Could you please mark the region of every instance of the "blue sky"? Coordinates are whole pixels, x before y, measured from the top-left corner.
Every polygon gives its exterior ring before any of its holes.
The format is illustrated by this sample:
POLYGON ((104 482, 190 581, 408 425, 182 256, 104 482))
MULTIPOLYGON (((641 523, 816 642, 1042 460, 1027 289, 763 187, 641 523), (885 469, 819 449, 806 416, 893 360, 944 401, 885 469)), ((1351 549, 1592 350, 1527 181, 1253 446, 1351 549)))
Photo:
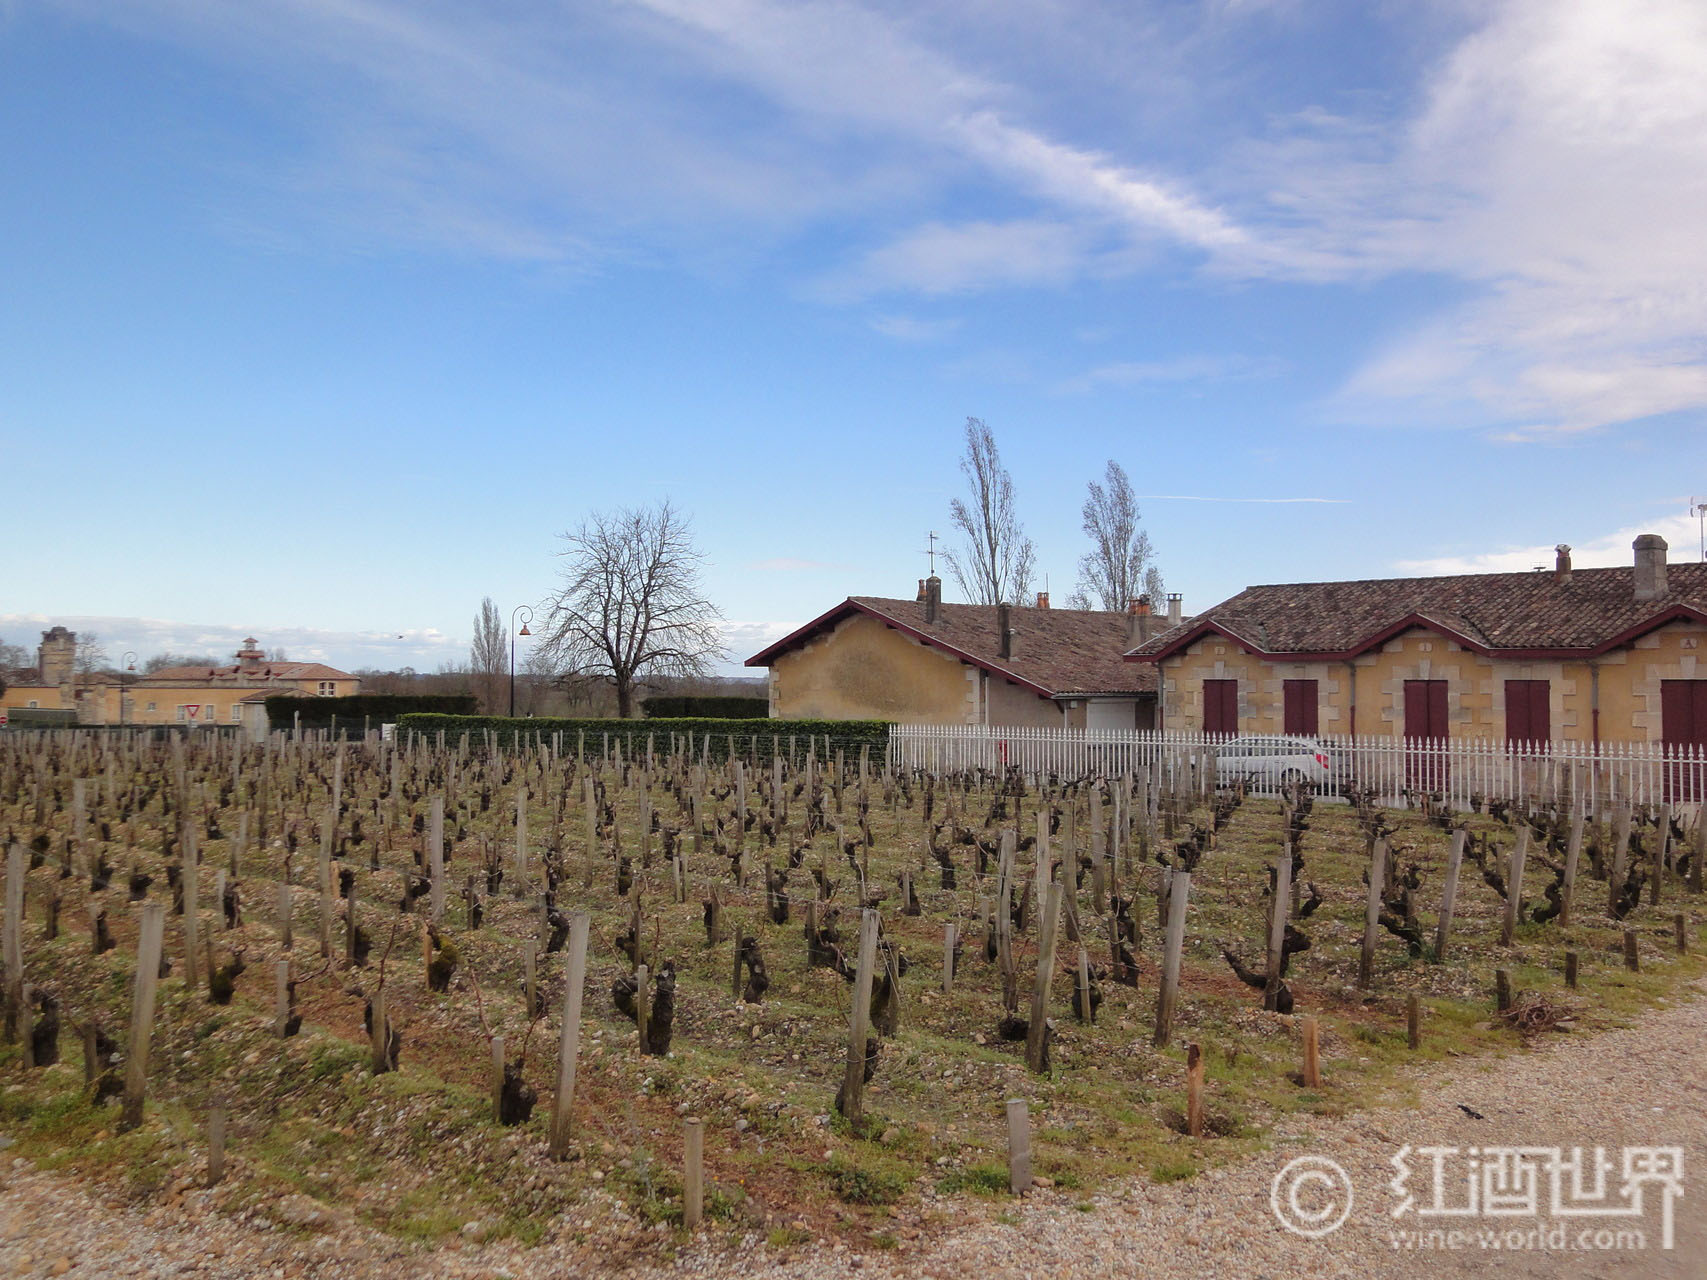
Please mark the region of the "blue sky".
POLYGON ((0 2, 0 453, 9 535, 0 568, 0 638, 28 643, 51 620, 99 630, 112 648, 221 647, 251 631, 300 658, 428 668, 463 656, 479 598, 536 603, 552 588, 558 535, 591 510, 670 497, 693 516, 735 660, 849 594, 910 594, 929 529, 945 533, 966 415, 991 423, 1057 601, 1073 586, 1083 488, 1112 456, 1132 474, 1167 585, 1201 608, 1251 583, 1531 566, 1565 540, 1583 563, 1625 563, 1636 531, 1664 532, 1677 559, 1700 553, 1688 499, 1707 489, 1707 9, 1697 3, 1238 2, 621 0, 472 6, 396 0, 0 2))

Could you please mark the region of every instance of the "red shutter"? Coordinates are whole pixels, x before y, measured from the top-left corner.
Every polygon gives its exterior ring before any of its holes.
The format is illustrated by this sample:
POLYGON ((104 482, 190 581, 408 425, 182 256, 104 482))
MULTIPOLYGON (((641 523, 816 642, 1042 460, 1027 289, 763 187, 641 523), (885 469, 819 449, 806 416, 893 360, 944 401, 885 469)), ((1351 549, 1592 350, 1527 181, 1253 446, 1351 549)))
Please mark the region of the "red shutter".
POLYGON ((1290 735, 1314 737, 1318 734, 1319 718, 1319 707, 1317 681, 1312 679, 1284 680, 1283 688, 1284 708, 1283 733, 1290 735))
POLYGON ((1663 680, 1662 685, 1662 739, 1665 745, 1707 747, 1707 680, 1663 680))
POLYGON ((1551 740, 1550 719, 1550 682, 1543 680, 1507 680, 1505 684, 1506 728, 1507 743, 1545 743, 1551 740))
POLYGON ((1404 736, 1408 739, 1448 737, 1447 682, 1443 680, 1407 680, 1404 685, 1405 713, 1404 736))
POLYGON ((1204 732, 1220 734, 1238 734, 1238 681, 1231 679, 1210 679, 1203 682, 1204 713, 1204 732))

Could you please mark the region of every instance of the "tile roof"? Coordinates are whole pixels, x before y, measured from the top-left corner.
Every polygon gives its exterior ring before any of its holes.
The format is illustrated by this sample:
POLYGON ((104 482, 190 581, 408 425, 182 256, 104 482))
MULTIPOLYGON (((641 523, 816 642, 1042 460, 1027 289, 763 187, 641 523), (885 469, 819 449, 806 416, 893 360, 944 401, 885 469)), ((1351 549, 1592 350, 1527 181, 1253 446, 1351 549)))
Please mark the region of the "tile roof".
POLYGON ((258 682, 273 683, 308 680, 354 680, 356 676, 323 664, 307 662, 263 662, 257 670, 248 672, 235 665, 212 668, 201 666, 186 666, 167 668, 139 677, 137 683, 146 684, 210 685, 225 684, 241 686, 258 682))
POLYGON ((1000 658, 996 606, 944 603, 936 623, 925 624, 923 604, 913 599, 851 597, 795 632, 745 661, 747 666, 769 666, 776 656, 796 648, 855 612, 873 616, 943 651, 1051 697, 1103 694, 1130 696, 1155 693, 1157 682, 1154 668, 1126 663, 1122 657, 1128 645, 1128 621, 1125 613, 1011 606, 1010 625, 1015 632, 1015 658, 1000 658))
POLYGON ((1552 570, 1412 578, 1254 586, 1198 615, 1186 625, 1162 633, 1130 654, 1139 663, 1166 655, 1208 631, 1220 631, 1252 651, 1276 654, 1348 655, 1360 652, 1413 625, 1429 625, 1483 652, 1588 654, 1616 647, 1676 616, 1707 620, 1707 563, 1674 563, 1667 566, 1667 594, 1655 600, 1635 600, 1633 568, 1575 569, 1562 583, 1552 570))

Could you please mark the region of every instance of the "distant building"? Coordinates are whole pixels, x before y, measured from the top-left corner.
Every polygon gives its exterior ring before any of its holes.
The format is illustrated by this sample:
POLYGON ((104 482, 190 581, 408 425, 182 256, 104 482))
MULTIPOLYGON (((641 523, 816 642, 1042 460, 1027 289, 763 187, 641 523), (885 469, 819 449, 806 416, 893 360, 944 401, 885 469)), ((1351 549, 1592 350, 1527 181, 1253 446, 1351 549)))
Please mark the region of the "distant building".
MULTIPOLYGON (((881 719, 902 723, 976 724, 1148 729, 1153 723, 1157 678, 1154 668, 1123 662, 1123 653, 1144 641, 1164 620, 1152 616, 1148 599, 1133 602, 1127 613, 1050 608, 1047 593, 1038 594, 1035 606, 944 604, 939 578, 921 581, 916 599, 851 597, 746 661, 748 667, 768 667, 770 713, 774 718, 881 719)), ((1178 596, 1169 598, 1178 624, 1178 596)))
POLYGON ((176 667, 145 674, 103 672, 78 676, 75 669, 76 634, 59 625, 43 633, 35 673, 9 686, 0 705, 25 721, 30 711, 73 712, 76 724, 121 724, 239 725, 265 732, 264 698, 281 694, 301 696, 342 696, 360 693, 360 678, 338 669, 314 662, 268 661, 253 636, 245 639, 233 665, 213 667, 176 667))
POLYGON ((1136 647, 1129 659, 1160 672, 1160 727, 1231 734, 1357 734, 1422 739, 1465 738, 1515 742, 1653 742, 1707 748, 1707 563, 1667 564, 1667 543, 1650 533, 1635 539, 1631 566, 1573 571, 1569 546, 1558 546, 1553 570, 1377 580, 1255 586, 1136 647))

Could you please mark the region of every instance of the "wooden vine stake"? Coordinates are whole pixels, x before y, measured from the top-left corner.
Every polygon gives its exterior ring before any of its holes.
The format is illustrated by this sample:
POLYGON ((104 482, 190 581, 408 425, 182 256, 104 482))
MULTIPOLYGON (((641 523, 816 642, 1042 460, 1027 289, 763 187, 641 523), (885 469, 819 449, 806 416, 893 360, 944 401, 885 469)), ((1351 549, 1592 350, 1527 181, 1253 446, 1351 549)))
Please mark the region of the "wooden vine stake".
POLYGON ((1386 839, 1377 839, 1374 844, 1368 871, 1369 884, 1366 902, 1366 918, 1360 958, 1357 985, 1360 989, 1367 989, 1372 983, 1387 850, 1386 839))
POLYGON ((141 918, 130 1030, 126 1061, 123 1100, 120 1129, 135 1129, 142 1121, 149 1052, 164 938, 165 910, 161 903, 149 902, 144 906, 141 918))
POLYGON ((1032 1187, 1031 1158, 1028 1106, 1024 1098, 1010 1098, 1006 1104, 1008 1127, 1008 1146, 1011 1194, 1021 1195, 1032 1187))
POLYGON ((1302 1023, 1303 1049, 1302 1083, 1304 1087, 1314 1089, 1320 1087, 1319 1030, 1317 1019, 1313 1016, 1306 1016, 1302 1023))
POLYGON ((1043 1072, 1047 1062, 1047 1018, 1049 991, 1055 968, 1055 959, 1063 888, 1060 882, 1052 881, 1048 886, 1047 897, 1039 930, 1039 950, 1027 1032, 1027 1066, 1034 1073, 1043 1072))
POLYGON ((586 911, 577 911, 571 918, 566 981, 559 1047, 558 1077, 550 1124, 550 1155, 562 1160, 567 1154, 572 1128, 572 1106, 576 1080, 579 1034, 585 983, 589 928, 589 917, 586 911))
POLYGON ((1163 967, 1158 993, 1153 1042, 1154 1047, 1164 1047, 1170 1039, 1176 1010, 1183 951, 1186 912, 1190 885, 1190 872, 1175 869, 1171 874, 1167 923, 1164 948, 1163 967))
POLYGON ((862 909, 859 939, 858 957, 850 1018, 849 1040, 844 1080, 842 1113, 855 1129, 862 1115, 865 1060, 879 921, 875 909, 862 909))
POLYGON ((1203 1131, 1203 1100, 1205 1065, 1199 1044, 1194 1042, 1188 1045, 1187 1060, 1187 1129, 1189 1137, 1200 1138, 1203 1131))
POLYGON ((684 1163, 684 1224, 690 1232, 700 1225, 703 1215, 703 1120, 690 1116, 685 1122, 684 1163))
POLYGON ((1520 828, 1510 860, 1506 899, 1501 930, 1501 946, 1511 946, 1514 940, 1516 926, 1521 916, 1523 904, 1522 884, 1524 869, 1532 830, 1526 823, 1520 828))
POLYGON ((16 1037, 18 1024, 23 1014, 23 995, 22 926, 27 855, 25 846, 14 842, 8 849, 3 923, 0 927, 0 966, 4 967, 5 997, 4 1015, 7 1039, 16 1037))
POLYGON ((1453 833, 1444 880, 1440 912, 1435 941, 1434 958, 1436 963, 1442 963, 1446 953, 1460 871, 1468 834, 1467 828, 1459 827, 1453 833))
POLYGON ((445 903, 444 824, 444 799, 441 794, 431 798, 427 847, 430 881, 430 911, 432 921, 436 924, 442 921, 445 903))

